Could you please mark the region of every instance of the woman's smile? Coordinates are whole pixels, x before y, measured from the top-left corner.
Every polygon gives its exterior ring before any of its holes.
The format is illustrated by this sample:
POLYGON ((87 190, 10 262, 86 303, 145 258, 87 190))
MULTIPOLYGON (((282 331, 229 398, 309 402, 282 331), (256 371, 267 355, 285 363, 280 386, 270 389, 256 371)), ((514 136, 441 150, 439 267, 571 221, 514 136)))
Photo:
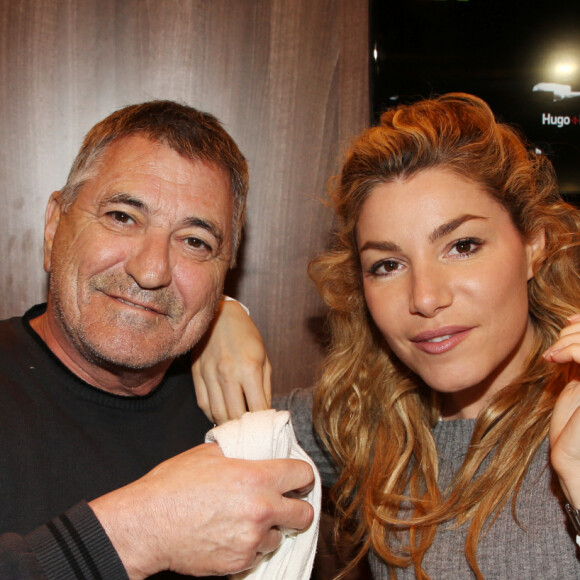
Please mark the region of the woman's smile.
POLYGON ((428 354, 436 355, 446 353, 464 341, 469 335, 472 329, 468 327, 452 326, 454 327, 446 327, 435 330, 422 332, 411 339, 411 342, 420 350, 428 354))

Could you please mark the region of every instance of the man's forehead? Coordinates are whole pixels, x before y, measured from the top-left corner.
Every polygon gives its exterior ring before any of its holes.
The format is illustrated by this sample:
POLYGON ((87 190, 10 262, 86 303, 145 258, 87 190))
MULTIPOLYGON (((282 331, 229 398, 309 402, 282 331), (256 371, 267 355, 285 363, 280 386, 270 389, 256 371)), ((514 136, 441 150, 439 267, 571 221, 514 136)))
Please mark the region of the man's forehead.
POLYGON ((187 168, 195 168, 202 166, 219 176, 221 179, 226 178, 229 184, 230 178, 229 172, 221 163, 198 157, 190 157, 184 155, 165 142, 150 138, 146 134, 139 133, 121 137, 113 141, 106 146, 101 157, 101 167, 97 167, 97 172, 103 171, 112 166, 126 164, 128 171, 132 168, 153 168, 157 166, 162 168, 178 166, 187 172, 187 168))
POLYGON ((122 205, 164 220, 164 225, 172 227, 186 227, 192 224, 207 224, 205 228, 224 241, 232 237, 233 195, 228 173, 219 165, 195 159, 186 159, 168 146, 140 135, 120 139, 110 144, 101 157, 95 170, 81 188, 73 204, 90 212, 102 212, 115 205, 122 205))
POLYGON ((143 135, 138 134, 118 139, 109 144, 87 177, 85 184, 88 188, 96 182, 110 184, 113 188, 116 183, 119 183, 118 193, 130 193, 130 184, 140 185, 149 183, 153 186, 166 184, 169 192, 175 187, 183 188, 180 192, 186 192, 188 188, 206 188, 209 196, 225 196, 233 198, 231 180, 228 171, 219 164, 201 159, 190 159, 183 156, 166 144, 150 139, 143 135), (127 184, 128 191, 124 191, 123 184, 127 184))

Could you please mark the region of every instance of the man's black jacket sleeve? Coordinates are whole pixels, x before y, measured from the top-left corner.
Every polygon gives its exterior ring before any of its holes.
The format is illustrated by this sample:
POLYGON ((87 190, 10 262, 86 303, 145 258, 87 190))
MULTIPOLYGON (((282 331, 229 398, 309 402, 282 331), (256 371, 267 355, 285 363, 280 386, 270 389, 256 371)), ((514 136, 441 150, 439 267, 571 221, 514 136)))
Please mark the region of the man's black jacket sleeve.
POLYGON ((63 514, 25 536, 11 533, 0 535, 0 580, 129 580, 124 567, 99 521, 86 503, 80 503, 63 514))

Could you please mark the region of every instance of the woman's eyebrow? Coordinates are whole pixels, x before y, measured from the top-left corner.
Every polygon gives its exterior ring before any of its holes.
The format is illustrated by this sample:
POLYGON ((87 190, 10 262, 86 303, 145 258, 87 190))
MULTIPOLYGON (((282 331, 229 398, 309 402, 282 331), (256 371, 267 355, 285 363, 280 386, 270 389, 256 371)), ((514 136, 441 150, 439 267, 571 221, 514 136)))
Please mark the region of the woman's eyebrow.
MULTIPOLYGON (((436 227, 428 238, 430 243, 433 243, 452 232, 464 223, 471 220, 484 220, 488 219, 487 217, 470 214, 465 214, 436 227)), ((366 250, 373 250, 395 252, 401 251, 401 247, 396 243, 384 240, 386 241, 367 241, 359 250, 359 254, 366 250)))
POLYGON ((433 243, 452 232, 464 223, 471 220, 484 220, 489 219, 486 217, 469 214, 465 214, 436 227, 429 236, 429 241, 433 243))
POLYGON ((359 254, 366 250, 373 250, 393 252, 401 252, 401 247, 394 242, 384 241, 367 241, 359 250, 359 254))

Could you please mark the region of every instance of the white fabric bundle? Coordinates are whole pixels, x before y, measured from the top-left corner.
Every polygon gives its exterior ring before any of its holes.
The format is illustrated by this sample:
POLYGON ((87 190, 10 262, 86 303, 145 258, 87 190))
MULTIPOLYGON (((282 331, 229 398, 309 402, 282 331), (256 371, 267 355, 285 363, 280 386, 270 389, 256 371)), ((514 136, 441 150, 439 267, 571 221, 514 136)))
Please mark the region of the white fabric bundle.
POLYGON ((268 410, 244 414, 240 419, 227 422, 209 431, 206 436, 206 442, 218 442, 225 456, 235 458, 257 460, 284 458, 300 459, 306 461, 312 466, 315 477, 315 486, 306 499, 314 508, 314 518, 312 524, 304 531, 299 533, 293 532, 286 535, 278 549, 268 555, 253 569, 230 576, 238 580, 309 580, 311 573, 317 544, 321 497, 321 484, 319 475, 315 466, 310 458, 298 444, 290 419, 289 411, 268 410))

